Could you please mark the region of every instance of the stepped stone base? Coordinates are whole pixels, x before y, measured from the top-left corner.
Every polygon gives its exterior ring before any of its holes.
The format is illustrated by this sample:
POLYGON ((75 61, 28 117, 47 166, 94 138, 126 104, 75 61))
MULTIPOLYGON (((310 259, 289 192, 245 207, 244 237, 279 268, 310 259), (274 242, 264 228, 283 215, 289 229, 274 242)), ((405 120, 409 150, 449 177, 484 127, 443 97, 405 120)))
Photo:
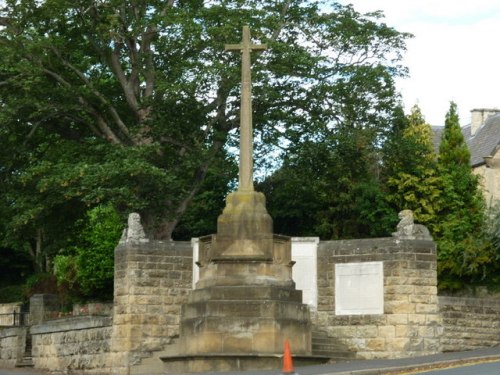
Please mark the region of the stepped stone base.
POLYGON ((302 303, 302 292, 295 289, 295 284, 292 279, 291 241, 289 237, 274 235, 272 231, 272 220, 265 208, 265 198, 263 194, 252 191, 237 191, 227 196, 225 209, 218 219, 217 234, 200 238, 199 256, 200 278, 182 308, 180 326, 180 339, 176 355, 162 357, 167 373, 181 373, 279 368, 283 352, 284 342, 288 341, 295 355, 312 359, 311 334, 311 321, 308 306, 302 303))
POLYGON ((182 308, 181 329, 180 333, 182 349, 181 353, 189 355, 211 353, 257 353, 261 355, 281 355, 284 341, 288 340, 296 355, 311 355, 311 327, 308 307, 301 302, 301 292, 291 288, 257 285, 252 286, 220 286, 193 290, 188 302, 182 308))
MULTIPOLYGON (((255 370, 271 370, 275 369, 280 370, 283 365, 282 355, 244 354, 239 353, 235 354, 225 353, 226 354, 212 353, 207 353, 203 355, 164 357, 160 357, 164 364, 164 373, 169 374, 203 373, 208 372, 242 371, 255 370)), ((294 366, 301 366, 323 364, 329 361, 328 357, 314 356, 293 356, 293 360, 294 366)))

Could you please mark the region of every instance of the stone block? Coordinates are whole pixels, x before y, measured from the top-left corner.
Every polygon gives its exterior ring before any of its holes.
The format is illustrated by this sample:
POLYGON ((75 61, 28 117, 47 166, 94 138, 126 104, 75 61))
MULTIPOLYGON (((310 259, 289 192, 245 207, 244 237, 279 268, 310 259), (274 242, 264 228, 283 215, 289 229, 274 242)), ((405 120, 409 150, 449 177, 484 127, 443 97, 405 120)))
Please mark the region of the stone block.
POLYGON ((415 313, 415 305, 407 302, 389 301, 385 303, 384 309, 386 314, 411 314, 415 313))
POLYGON ((438 313, 438 306, 435 304, 429 304, 417 303, 415 309, 416 313, 421 314, 438 313))
POLYGON ((408 317, 408 322, 411 324, 421 325, 425 325, 426 319, 426 315, 422 314, 409 314, 408 317))
POLYGON ((382 326, 378 327, 378 337, 385 338, 394 338, 396 335, 396 331, 395 326, 389 325, 391 326, 382 326))
POLYGON ((391 340, 387 340, 387 343, 386 343, 388 351, 397 352, 403 352, 408 350, 409 348, 410 339, 408 338, 395 338, 391 340))
POLYGON ((373 351, 377 351, 381 352, 386 350, 386 340, 382 338, 379 338, 375 339, 367 339, 366 342, 366 349, 373 351))
POLYGON ((403 314, 405 313, 401 314, 393 314, 387 315, 387 324, 390 325, 406 325, 408 322, 408 314, 403 314))

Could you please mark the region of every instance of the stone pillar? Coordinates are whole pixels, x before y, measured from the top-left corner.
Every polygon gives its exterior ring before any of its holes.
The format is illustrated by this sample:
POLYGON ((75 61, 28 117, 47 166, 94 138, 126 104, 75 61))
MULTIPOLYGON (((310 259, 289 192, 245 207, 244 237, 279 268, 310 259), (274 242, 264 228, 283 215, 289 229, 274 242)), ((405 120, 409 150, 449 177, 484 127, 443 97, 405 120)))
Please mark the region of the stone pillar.
POLYGON ((354 359, 394 358, 433 354, 441 352, 442 320, 439 310, 437 294, 436 245, 431 239, 403 239, 397 238, 387 238, 320 242, 318 258, 319 300, 317 320, 313 322, 313 329, 322 336, 313 345, 313 353, 329 355, 337 359, 354 359), (335 295, 336 271, 336 264, 366 263, 379 262, 383 263, 383 307, 381 313, 340 315, 336 313, 337 296, 335 295))
POLYGON ((55 314, 57 314, 60 310, 60 302, 58 296, 53 294, 34 294, 30 299, 30 324, 33 325, 39 324, 51 318, 55 318, 55 314))
POLYGON ((113 330, 111 344, 111 360, 113 372, 117 374, 128 374, 131 366, 139 364, 143 358, 151 356, 152 352, 163 350, 179 333, 179 324, 180 306, 186 301, 188 292, 192 286, 192 254, 190 242, 151 241, 144 237, 140 230, 130 230, 130 224, 137 225, 137 218, 135 224, 129 223, 129 227, 115 251, 114 305, 113 316, 113 330))

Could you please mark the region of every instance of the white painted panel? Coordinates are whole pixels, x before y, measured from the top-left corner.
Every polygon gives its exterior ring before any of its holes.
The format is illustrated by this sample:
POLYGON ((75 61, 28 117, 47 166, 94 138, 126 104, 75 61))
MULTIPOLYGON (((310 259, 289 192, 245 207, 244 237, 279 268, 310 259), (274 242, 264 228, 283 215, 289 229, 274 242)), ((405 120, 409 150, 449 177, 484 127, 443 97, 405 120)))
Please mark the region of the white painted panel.
POLYGON ((192 284, 192 288, 195 289, 196 282, 199 280, 199 268, 197 264, 196 263, 199 259, 199 238, 193 238, 192 237, 191 242, 193 253, 193 263, 192 284))
POLYGON ((360 263, 347 263, 335 265, 335 311, 337 315, 383 314, 384 308, 383 269, 383 262, 362 262, 360 263))
POLYGON ((318 296, 317 281, 318 277, 317 272, 317 249, 319 238, 315 237, 293 237, 291 242, 292 252, 292 260, 296 262, 292 269, 292 277, 296 284, 296 289, 302 290, 303 296, 303 303, 309 305, 310 309, 317 310, 318 296))

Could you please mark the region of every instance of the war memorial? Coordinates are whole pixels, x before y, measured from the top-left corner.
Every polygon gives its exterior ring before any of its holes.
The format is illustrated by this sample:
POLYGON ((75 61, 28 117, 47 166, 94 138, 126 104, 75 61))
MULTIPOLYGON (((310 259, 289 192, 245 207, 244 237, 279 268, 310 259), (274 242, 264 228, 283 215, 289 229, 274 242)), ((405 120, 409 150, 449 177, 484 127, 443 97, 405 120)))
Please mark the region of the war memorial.
MULTIPOLYGON (((57 303, 53 296, 39 295, 32 296, 29 325, 0 322, 5 327, 0 330, 0 367, 32 366, 62 374, 162 374, 281 368, 284 343, 289 342, 296 364, 324 363, 354 359, 400 358, 500 345, 500 302, 483 299, 437 297, 436 246, 425 227, 414 223, 411 211, 402 211, 401 220, 392 237, 360 240, 320 241, 316 238, 291 238, 273 233, 272 219, 267 211, 264 194, 254 191, 251 80, 251 53, 267 48, 251 41, 249 28, 245 26, 240 44, 226 45, 226 50, 240 52, 242 61, 239 178, 238 189, 227 196, 226 205, 217 222, 217 233, 188 242, 158 241, 148 239, 142 228, 139 215, 131 213, 127 228, 115 251, 114 302, 109 308, 96 304, 75 311, 72 317, 57 318, 57 303)), ((18 311, 19 305, 0 306, 5 311, 18 311)))

